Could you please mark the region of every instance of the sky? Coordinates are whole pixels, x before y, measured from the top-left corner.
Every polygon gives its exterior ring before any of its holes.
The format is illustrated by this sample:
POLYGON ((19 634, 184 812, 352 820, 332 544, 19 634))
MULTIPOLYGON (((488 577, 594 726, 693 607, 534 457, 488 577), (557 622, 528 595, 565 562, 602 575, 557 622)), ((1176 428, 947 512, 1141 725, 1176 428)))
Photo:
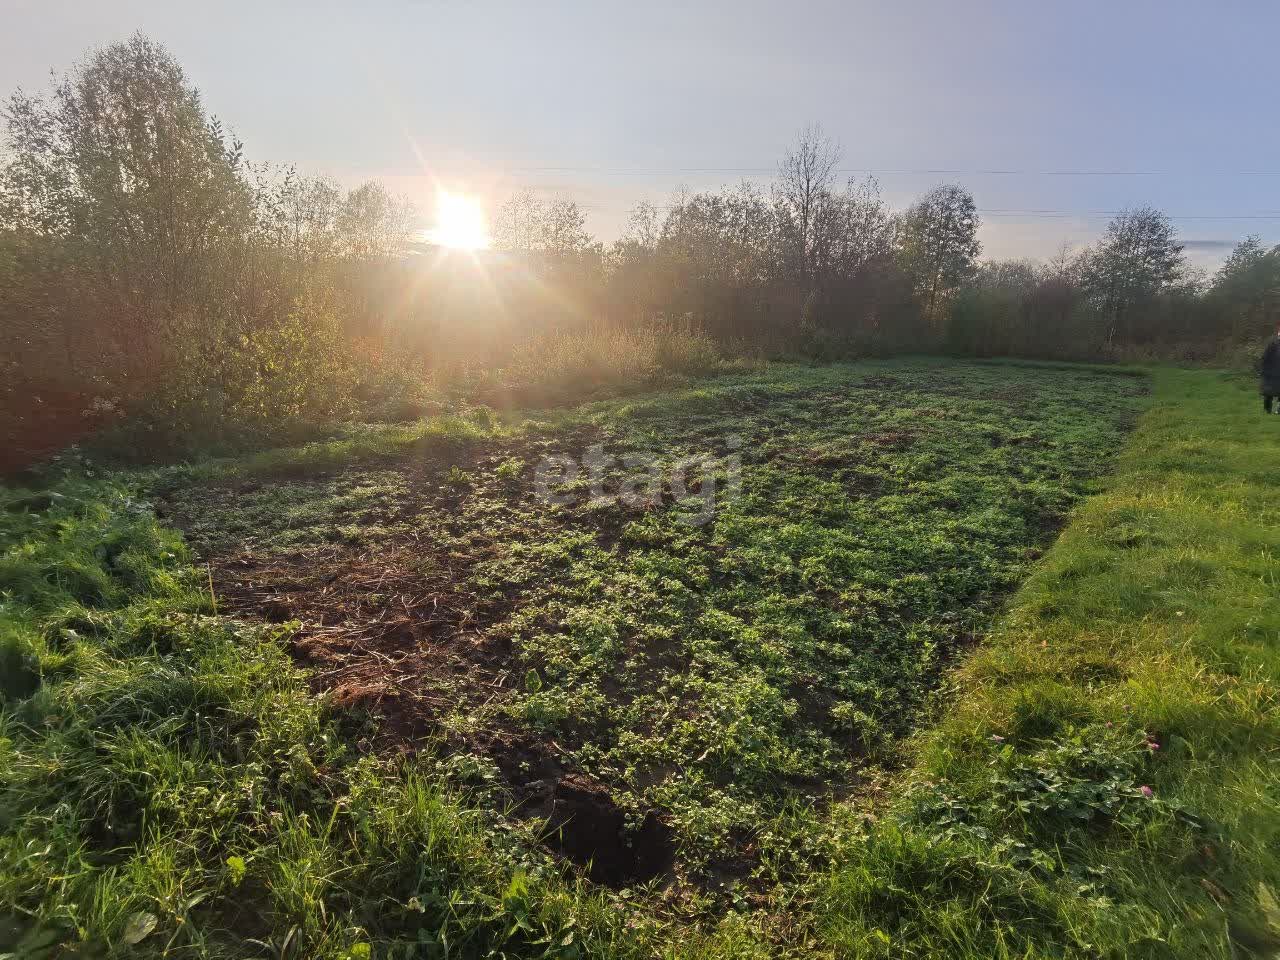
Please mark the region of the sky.
POLYGON ((987 257, 1044 257, 1094 240, 1116 209, 1151 204, 1173 216, 1194 261, 1211 269, 1247 233, 1280 243, 1280 62, 1273 53, 1280 30, 1280 3, 1195 0, 1079 2, 748 2, 417 0, 202 2, 175 0, 0 0, 0 92, 40 90, 90 49, 142 31, 172 50, 215 113, 243 140, 249 160, 284 163, 352 185, 375 177, 416 202, 428 222, 438 187, 474 195, 491 208, 513 191, 526 188, 579 201, 596 236, 612 241, 639 200, 662 205, 677 190, 717 189, 745 178, 766 180, 801 127, 816 122, 842 147, 841 177, 875 175, 887 200, 898 209, 938 182, 961 182, 973 191, 984 222, 981 235, 987 257))

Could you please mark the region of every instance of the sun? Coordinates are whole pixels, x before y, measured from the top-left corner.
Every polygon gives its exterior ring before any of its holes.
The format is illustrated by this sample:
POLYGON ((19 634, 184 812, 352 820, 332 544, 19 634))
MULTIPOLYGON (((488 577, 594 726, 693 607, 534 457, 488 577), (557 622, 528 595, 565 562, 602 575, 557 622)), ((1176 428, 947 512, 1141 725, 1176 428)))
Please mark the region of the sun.
POLYGON ((483 210, 477 199, 464 194, 454 193, 441 190, 437 195, 436 216, 435 226, 427 231, 427 238, 432 242, 441 246, 461 250, 479 250, 489 246, 490 240, 483 210))

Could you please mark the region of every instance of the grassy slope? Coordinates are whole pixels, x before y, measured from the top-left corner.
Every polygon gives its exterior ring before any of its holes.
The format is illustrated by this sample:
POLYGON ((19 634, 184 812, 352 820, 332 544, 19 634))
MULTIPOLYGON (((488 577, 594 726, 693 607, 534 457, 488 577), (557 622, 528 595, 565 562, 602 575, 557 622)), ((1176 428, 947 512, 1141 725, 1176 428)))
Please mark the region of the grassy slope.
POLYGON ((96 483, 41 514, 10 514, 8 535, 24 544, 4 557, 0 641, 6 705, 0 717, 0 950, 10 946, 4 923, 39 942, 81 942, 89 956, 146 933, 140 947, 157 954, 167 943, 189 954, 244 956, 247 936, 263 941, 270 956, 365 956, 370 925, 386 934, 389 907, 426 956, 744 956, 749 955, 1224 956, 1270 937, 1258 911, 1259 883, 1280 877, 1271 852, 1278 784, 1267 764, 1279 740, 1271 696, 1280 614, 1275 587, 1280 423, 1261 420, 1247 388, 1206 373, 1157 372, 1156 397, 1108 491, 1090 501, 1017 598, 1001 630, 956 677, 954 706, 922 741, 919 766, 895 811, 868 827, 851 810, 836 866, 796 890, 791 909, 729 917, 707 933, 678 932, 534 864, 513 873, 490 824, 452 796, 400 765, 349 756, 274 636, 251 635, 214 617, 205 588, 178 543, 126 498, 96 483))

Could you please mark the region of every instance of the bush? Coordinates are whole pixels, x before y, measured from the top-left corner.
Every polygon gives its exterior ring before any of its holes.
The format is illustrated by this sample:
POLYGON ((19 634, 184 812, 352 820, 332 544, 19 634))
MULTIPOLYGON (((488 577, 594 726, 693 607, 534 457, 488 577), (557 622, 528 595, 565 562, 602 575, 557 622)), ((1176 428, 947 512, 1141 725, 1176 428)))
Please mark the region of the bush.
POLYGON ((453 387, 456 393, 499 407, 558 404, 604 394, 644 388, 661 383, 667 375, 704 376, 720 370, 722 363, 719 351, 713 341, 699 333, 654 325, 630 330, 602 324, 575 332, 561 332, 530 339, 516 349, 510 361, 499 368, 474 370, 453 387))
POLYGON ((696 376, 711 373, 721 364, 720 352, 715 343, 701 334, 689 332, 669 332, 658 335, 654 360, 659 367, 670 372, 696 376))
POLYGON ((127 459, 139 460, 212 451, 228 452, 248 446, 301 440, 357 413, 355 390, 361 378, 358 365, 342 336, 339 319, 327 293, 313 291, 301 295, 284 319, 234 336, 212 335, 186 343, 171 357, 166 367, 133 402, 129 421, 119 430, 101 440, 99 446, 127 459))

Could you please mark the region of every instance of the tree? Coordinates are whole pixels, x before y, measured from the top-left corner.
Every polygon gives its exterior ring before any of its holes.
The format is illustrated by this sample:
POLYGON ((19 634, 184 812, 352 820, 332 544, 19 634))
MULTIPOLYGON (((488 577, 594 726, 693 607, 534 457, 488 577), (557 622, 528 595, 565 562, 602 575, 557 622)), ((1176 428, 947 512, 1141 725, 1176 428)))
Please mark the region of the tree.
POLYGON ((641 201, 631 210, 621 238, 620 243, 651 250, 656 247, 661 231, 661 219, 658 208, 648 201, 641 201))
POLYGON ((491 230, 494 247, 516 254, 528 254, 538 248, 543 210, 543 203, 531 190, 522 190, 509 197, 497 211, 491 230))
POLYGON ((972 194, 962 186, 951 184, 937 186, 914 204, 904 215, 899 232, 900 248, 905 269, 914 278, 926 318, 936 327, 941 321, 944 300, 974 273, 981 245, 976 236, 980 223, 972 194))
POLYGON ((660 312, 670 316, 693 317, 713 336, 727 339, 760 332, 769 284, 778 271, 774 207, 756 186, 745 182, 733 190, 683 195, 674 200, 662 225, 658 246, 659 261, 667 268, 660 312))
POLYGON ((499 210, 492 229, 495 246, 514 253, 533 255, 544 262, 553 262, 578 256, 592 246, 592 238, 586 228, 586 216, 574 200, 558 197, 546 202, 531 191, 525 190, 512 195, 499 210))
MULTIPOLYGON (((96 52, 58 83, 49 99, 16 92, 4 109, 11 158, 0 177, 1 208, 10 226, 58 240, 72 255, 77 270, 92 270, 98 286, 117 298, 116 319, 132 324, 165 324, 202 302, 222 283, 221 271, 244 240, 250 220, 251 195, 242 170, 240 145, 227 137, 217 121, 206 116, 199 94, 187 81, 180 66, 165 49, 140 34, 96 52)), ((130 337, 146 343, 145 330, 133 329, 130 337)))
POLYGON ((1106 343, 1114 343, 1134 305, 1171 289, 1183 273, 1186 265, 1182 245, 1178 243, 1172 222, 1165 214, 1149 206, 1121 212, 1110 222, 1104 236, 1085 258, 1082 278, 1086 289, 1099 307, 1106 324, 1106 343))
POLYGON ((545 207, 541 225, 540 248, 544 256, 560 259, 578 257, 592 245, 592 238, 586 227, 586 216, 575 201, 565 198, 557 198, 545 207))
POLYGON ((1214 284, 1230 283, 1235 280, 1249 275, 1267 257, 1269 252, 1262 242, 1260 236, 1253 234, 1240 241, 1234 248, 1215 276, 1214 284))
POLYGON ((906 332, 902 322, 909 319, 902 311, 905 278, 894 260, 895 221, 873 178, 861 182, 849 181, 842 191, 824 193, 819 204, 813 232, 812 255, 812 277, 802 313, 810 337, 815 329, 847 342, 856 339, 881 343, 906 332), (885 329, 886 320, 892 320, 896 330, 885 329))
POLYGON ((801 282, 807 289, 812 282, 816 228, 823 207, 829 201, 840 157, 840 147, 824 134, 820 126, 815 124, 803 129, 780 163, 777 180, 774 186, 775 199, 792 248, 792 256, 801 282))
POLYGON ((336 216, 336 227, 341 251, 346 258, 357 263, 384 260, 402 252, 408 239, 413 218, 413 208, 405 199, 393 196, 379 181, 368 181, 349 192, 342 202, 336 216))
POLYGON ((342 190, 328 178, 302 176, 290 165, 277 175, 264 165, 253 169, 254 177, 256 222, 261 242, 288 260, 296 267, 304 267, 336 256, 338 242, 338 222, 344 201, 342 190))
POLYGON ((1257 235, 1248 237, 1239 243, 1214 277, 1206 298, 1216 309, 1222 333, 1238 338, 1256 336, 1273 328, 1280 319, 1280 246, 1266 248, 1257 235))
POLYGON ((816 280, 853 277, 870 265, 882 262, 892 254, 895 226, 890 210, 881 198, 878 183, 869 177, 861 183, 850 180, 842 192, 825 194, 818 206, 812 233, 812 265, 816 280))
POLYGON ((643 200, 631 211, 621 236, 609 249, 606 258, 608 309, 613 315, 641 322, 652 318, 660 309, 665 293, 671 288, 659 253, 663 218, 657 207, 643 200))
POLYGON ((1040 283, 1043 271, 1037 263, 1027 260, 1005 260, 984 262, 951 301, 945 340, 948 349, 955 353, 984 356, 1014 354, 1026 348, 1026 336, 1032 321, 1029 308, 1040 283))

